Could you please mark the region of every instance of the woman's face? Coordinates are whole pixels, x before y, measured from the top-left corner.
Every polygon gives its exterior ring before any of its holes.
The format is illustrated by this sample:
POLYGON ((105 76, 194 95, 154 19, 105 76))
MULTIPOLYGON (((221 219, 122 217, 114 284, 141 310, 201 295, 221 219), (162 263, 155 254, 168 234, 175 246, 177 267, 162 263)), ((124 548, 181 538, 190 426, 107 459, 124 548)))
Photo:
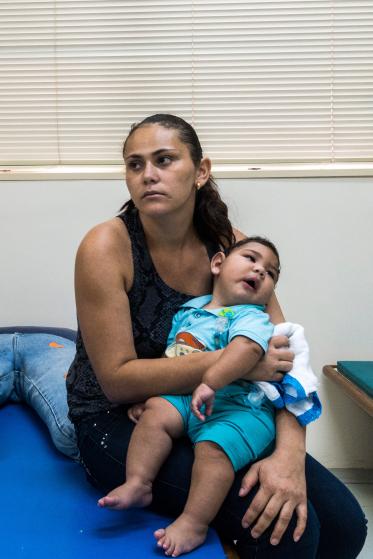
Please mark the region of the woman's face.
POLYGON ((164 215, 182 209, 186 211, 194 208, 196 185, 200 175, 200 170, 196 168, 191 158, 188 146, 179 139, 178 130, 170 129, 157 124, 150 124, 137 129, 128 139, 124 156, 126 168, 126 181, 132 199, 136 207, 145 215, 164 215))

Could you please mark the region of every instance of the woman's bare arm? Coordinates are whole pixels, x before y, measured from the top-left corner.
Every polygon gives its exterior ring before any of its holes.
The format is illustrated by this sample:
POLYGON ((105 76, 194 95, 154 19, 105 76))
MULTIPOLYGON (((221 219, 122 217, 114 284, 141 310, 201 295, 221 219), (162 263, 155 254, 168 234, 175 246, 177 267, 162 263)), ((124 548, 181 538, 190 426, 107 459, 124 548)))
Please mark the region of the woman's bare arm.
POLYGON ((127 292, 132 283, 133 270, 130 241, 121 223, 115 219, 97 226, 89 232, 82 242, 77 254, 75 278, 76 301, 79 324, 87 352, 98 380, 105 394, 110 401, 117 403, 126 403, 139 401, 160 393, 191 393, 199 383, 204 372, 218 359, 220 352, 209 352, 169 359, 137 359, 133 338, 129 304, 127 292))
POLYGON ((273 293, 270 300, 267 305, 266 310, 270 317, 272 323, 274 324, 278 324, 285 321, 285 319, 275 293, 273 293))

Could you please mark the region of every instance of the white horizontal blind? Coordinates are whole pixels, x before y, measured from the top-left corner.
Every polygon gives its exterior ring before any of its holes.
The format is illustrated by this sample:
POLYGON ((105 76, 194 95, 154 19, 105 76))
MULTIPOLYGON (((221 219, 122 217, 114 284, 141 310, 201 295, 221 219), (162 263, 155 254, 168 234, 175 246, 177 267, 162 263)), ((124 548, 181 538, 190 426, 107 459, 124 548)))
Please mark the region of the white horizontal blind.
POLYGON ((216 162, 260 162, 365 161, 373 158, 373 0, 241 0, 230 2, 223 0, 88 0, 34 1, 0 0, 0 163, 8 165, 25 164, 104 164, 121 163, 121 145, 131 123, 155 112, 170 112, 184 117, 196 127, 205 150, 216 162))
POLYGON ((363 160, 373 156, 373 1, 319 0, 270 0, 230 2, 215 0, 195 1, 195 24, 197 29, 195 41, 195 118, 204 143, 217 159, 256 162, 363 160))

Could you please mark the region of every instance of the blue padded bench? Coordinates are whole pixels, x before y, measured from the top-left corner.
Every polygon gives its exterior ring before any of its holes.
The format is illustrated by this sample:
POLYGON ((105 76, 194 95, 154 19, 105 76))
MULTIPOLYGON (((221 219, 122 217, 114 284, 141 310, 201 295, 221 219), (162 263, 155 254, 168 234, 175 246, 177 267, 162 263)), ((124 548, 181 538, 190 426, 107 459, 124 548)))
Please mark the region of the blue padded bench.
POLYGON ((338 361, 336 365, 327 365, 323 367, 324 374, 334 382, 339 385, 344 392, 352 399, 367 413, 373 417, 373 361, 338 361))
MULTIPOLYGON (((155 529, 167 525, 170 520, 147 510, 113 511, 97 508, 97 498, 102 495, 86 481, 83 468, 57 451, 50 440, 47 429, 33 410, 21 404, 6 404, 0 408, 0 420, 1 444, 0 448, 1 510, 1 557, 16 559, 90 559, 96 556, 148 559, 165 557, 164 553, 157 548, 152 534, 155 529)), ((192 559, 211 557, 215 559, 224 559, 225 555, 220 541, 215 531, 210 528, 206 544, 187 555, 192 559)), ((75 340, 74 330, 33 327, 0 328, 0 334, 14 332, 43 332, 57 334, 75 340)))

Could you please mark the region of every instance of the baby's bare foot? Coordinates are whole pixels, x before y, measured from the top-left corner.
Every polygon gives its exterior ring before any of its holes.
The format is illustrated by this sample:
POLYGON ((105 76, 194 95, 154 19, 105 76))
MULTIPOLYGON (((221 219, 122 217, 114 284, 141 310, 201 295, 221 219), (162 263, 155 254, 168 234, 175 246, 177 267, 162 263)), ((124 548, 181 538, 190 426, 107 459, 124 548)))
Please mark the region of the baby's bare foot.
POLYGON ((205 540, 208 527, 209 526, 199 523, 185 513, 184 513, 179 517, 170 525, 166 528, 157 530, 154 535, 157 540, 157 545, 165 551, 165 555, 175 557, 191 551, 202 544, 205 540))
POLYGON ((151 485, 135 480, 137 481, 129 481, 109 492, 108 495, 98 500, 98 506, 118 510, 134 507, 141 508, 148 506, 152 500, 152 490, 151 485))

